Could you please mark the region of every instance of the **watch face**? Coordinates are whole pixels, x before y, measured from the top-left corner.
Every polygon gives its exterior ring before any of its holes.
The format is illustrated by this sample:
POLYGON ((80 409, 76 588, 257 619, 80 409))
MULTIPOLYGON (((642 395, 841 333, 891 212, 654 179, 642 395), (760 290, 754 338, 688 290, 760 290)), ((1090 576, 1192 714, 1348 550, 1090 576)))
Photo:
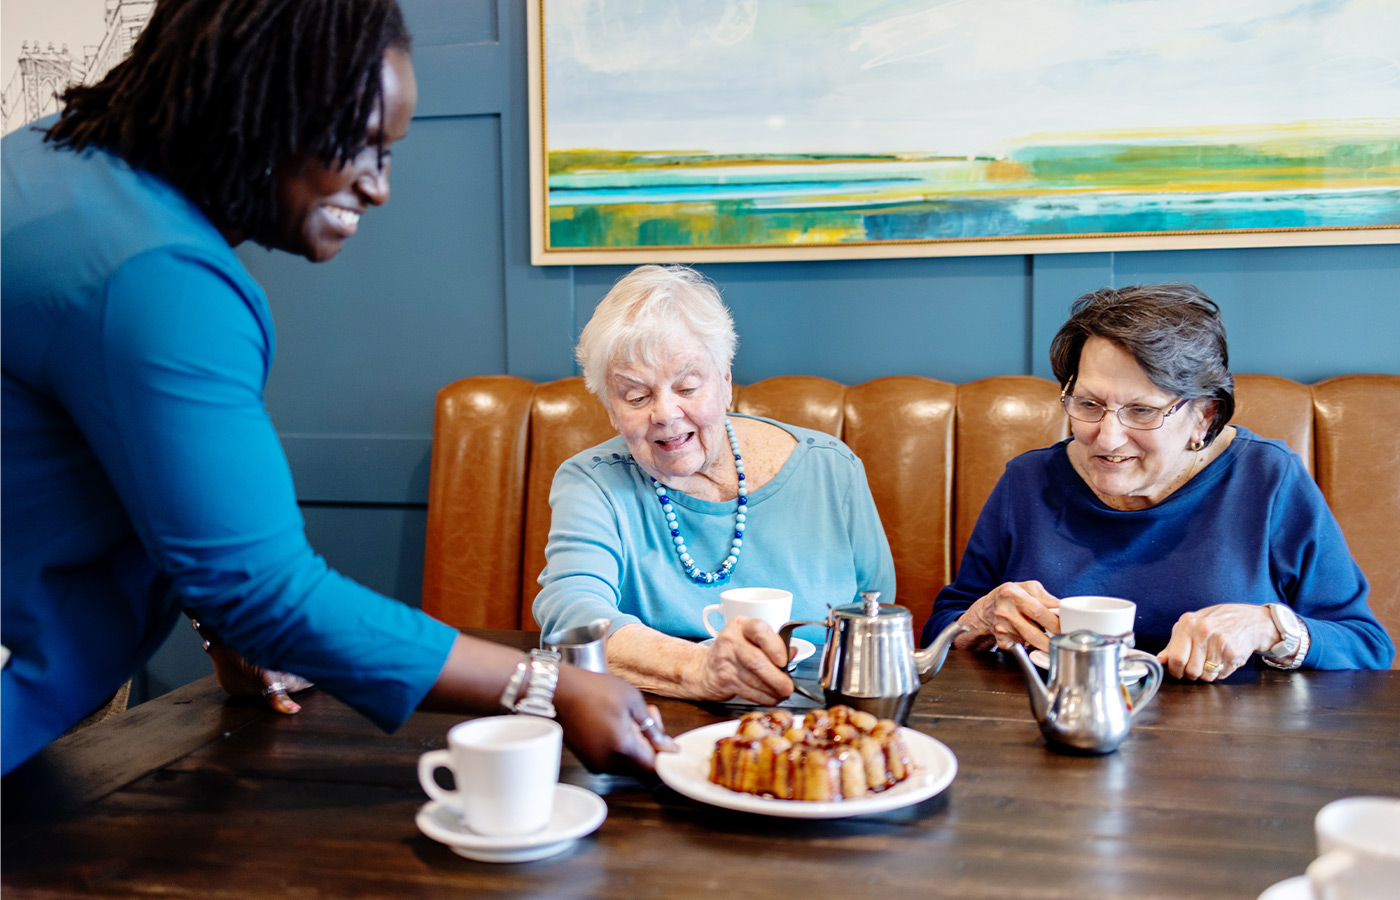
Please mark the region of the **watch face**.
POLYGON ((1281 604, 1268 604, 1268 609, 1281 635, 1281 640, 1274 644, 1265 655, 1276 658, 1288 657, 1294 654, 1299 647, 1302 637, 1302 625, 1294 612, 1289 608, 1281 604))

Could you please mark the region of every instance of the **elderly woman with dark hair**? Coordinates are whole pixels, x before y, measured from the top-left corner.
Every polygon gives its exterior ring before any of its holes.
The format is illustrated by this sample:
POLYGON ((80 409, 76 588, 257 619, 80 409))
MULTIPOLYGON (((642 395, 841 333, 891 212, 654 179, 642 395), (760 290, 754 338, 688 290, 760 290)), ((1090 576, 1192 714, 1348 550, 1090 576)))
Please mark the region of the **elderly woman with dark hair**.
POLYGON ((1229 424, 1235 406, 1224 328, 1216 304, 1190 284, 1167 284, 1105 289, 1080 297, 1051 345, 1051 360, 1073 437, 1012 459, 981 512, 954 582, 938 593, 925 639, 955 620, 971 627, 954 646, 986 650, 1023 642, 1043 650, 1059 627, 1058 597, 1089 594, 1122 596, 1137 603, 1136 644, 1158 655, 1173 677, 1217 682, 1257 657, 1276 668, 1385 668, 1394 657, 1394 644, 1367 606, 1368 586, 1320 492, 1299 459, 1286 445, 1229 424))
POLYGON ((847 603, 866 588, 894 596, 895 582, 891 555, 860 460, 833 436, 762 418, 728 412, 733 396, 730 368, 737 342, 732 320, 714 285, 688 267, 640 266, 618 282, 598 306, 578 342, 577 355, 588 389, 600 398, 619 437, 569 458, 557 472, 550 495, 552 521, 534 614, 546 632, 606 616, 614 623, 606 654, 610 670, 650 691, 693 699, 724 700, 737 696, 762 704, 775 704, 794 689, 785 671, 789 651, 764 621, 740 617, 729 622, 709 647, 684 639, 702 637, 701 610, 729 587, 764 586, 793 592, 793 619, 820 620, 830 605, 847 603))

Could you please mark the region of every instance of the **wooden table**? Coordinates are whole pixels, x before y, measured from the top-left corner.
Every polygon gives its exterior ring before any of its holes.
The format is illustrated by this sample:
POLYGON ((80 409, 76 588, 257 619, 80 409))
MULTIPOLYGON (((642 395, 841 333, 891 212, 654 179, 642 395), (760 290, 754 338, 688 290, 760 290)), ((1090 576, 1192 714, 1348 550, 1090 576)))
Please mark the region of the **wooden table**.
MULTIPOLYGON (((1225 685, 1166 684, 1117 753, 1097 758, 1048 752, 1030 714, 1022 675, 1012 662, 996 655, 953 652, 941 673, 923 689, 908 725, 942 740, 957 754, 960 770, 949 790, 914 807, 860 818, 825 821, 778 819, 709 807, 624 777, 588 775, 566 752, 562 779, 604 795, 610 812, 600 829, 557 858, 512 865, 472 862, 419 834, 413 816, 425 799, 416 781, 416 759, 423 751, 442 746, 453 716, 419 713, 390 737, 323 692, 306 695, 300 715, 285 718, 230 700, 207 678, 56 743, 3 782, 4 829, 0 881, 5 898, 76 896, 194 898, 509 897, 746 897, 1173 898, 1253 898, 1276 881, 1302 873, 1313 852, 1312 818, 1322 804, 1362 792, 1400 795, 1400 672, 1250 672, 1225 685)), ((674 734, 734 716, 730 709, 662 699, 667 729, 674 734)), ((536 636, 510 632, 478 634, 522 647, 536 636)))

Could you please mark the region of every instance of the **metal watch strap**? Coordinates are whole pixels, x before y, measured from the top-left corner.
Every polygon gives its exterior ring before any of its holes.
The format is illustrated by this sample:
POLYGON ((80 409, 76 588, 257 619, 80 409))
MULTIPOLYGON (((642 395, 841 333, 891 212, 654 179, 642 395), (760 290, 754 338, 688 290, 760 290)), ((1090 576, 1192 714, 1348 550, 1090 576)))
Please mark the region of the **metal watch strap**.
POLYGON ((501 697, 501 705, 512 712, 552 718, 556 715, 553 700, 558 681, 560 655, 557 651, 534 649, 529 652, 527 659, 519 664, 501 697), (524 697, 520 696, 523 684, 524 697))

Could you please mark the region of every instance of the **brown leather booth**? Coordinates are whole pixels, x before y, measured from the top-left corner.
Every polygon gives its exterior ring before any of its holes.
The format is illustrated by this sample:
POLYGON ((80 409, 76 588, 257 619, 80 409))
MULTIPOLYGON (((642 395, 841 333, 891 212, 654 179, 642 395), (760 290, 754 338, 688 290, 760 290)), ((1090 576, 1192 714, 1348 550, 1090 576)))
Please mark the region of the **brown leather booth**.
MULTIPOLYGON (((1049 444, 1068 434, 1055 383, 1033 376, 999 376, 958 385, 918 376, 890 376, 851 386, 813 376, 782 376, 734 388, 734 409, 828 432, 841 438, 861 457, 892 548, 900 602, 922 623, 938 590, 951 579, 979 512, 1008 459, 1024 451, 1049 444)), ((459 627, 538 628, 531 614, 550 521, 548 494, 556 468, 572 454, 615 435, 599 402, 585 391, 580 377, 541 383, 511 376, 474 376, 450 384, 438 393, 430 479, 423 609, 459 627)), ((1400 635, 1400 375, 1344 375, 1310 385, 1266 374, 1238 376, 1236 421, 1263 435, 1284 440, 1304 459, 1339 520, 1356 559, 1372 584, 1371 606, 1393 636, 1400 635)))

